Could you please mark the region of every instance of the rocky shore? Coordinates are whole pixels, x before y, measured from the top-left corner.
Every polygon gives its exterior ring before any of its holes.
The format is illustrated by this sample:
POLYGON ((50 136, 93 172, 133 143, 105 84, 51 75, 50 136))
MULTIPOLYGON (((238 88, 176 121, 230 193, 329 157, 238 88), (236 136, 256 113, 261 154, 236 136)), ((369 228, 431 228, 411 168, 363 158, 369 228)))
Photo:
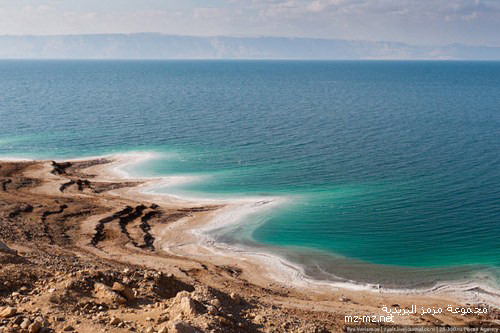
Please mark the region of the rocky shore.
MULTIPOLYGON (((345 315, 381 315, 382 304, 403 308, 413 305, 437 306, 460 305, 456 301, 444 297, 412 296, 339 290, 301 290, 271 281, 235 258, 228 263, 214 258, 172 254, 163 250, 159 240, 164 240, 166 229, 171 242, 186 240, 175 233, 174 224, 203 218, 220 209, 221 205, 171 202, 159 202, 129 191, 144 183, 140 180, 116 180, 99 174, 96 170, 113 162, 110 157, 82 161, 61 162, 45 161, 19 162, 0 162, 0 332, 36 333, 41 332, 159 332, 341 332, 345 330, 345 315)), ((491 327, 498 325, 500 317, 498 310, 490 307, 485 315, 467 314, 413 315, 398 319, 397 323, 441 326, 452 325, 491 327)), ((469 306, 488 307, 483 304, 469 304, 469 306)))

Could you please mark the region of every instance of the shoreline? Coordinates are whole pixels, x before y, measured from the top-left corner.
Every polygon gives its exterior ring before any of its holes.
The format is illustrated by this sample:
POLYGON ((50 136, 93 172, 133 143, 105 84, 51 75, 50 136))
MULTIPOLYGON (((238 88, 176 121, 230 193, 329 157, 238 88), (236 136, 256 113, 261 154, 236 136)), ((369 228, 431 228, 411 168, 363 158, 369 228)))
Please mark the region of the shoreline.
MULTIPOLYGON (((214 212, 215 214, 201 223, 190 227, 189 233, 197 239, 195 245, 200 246, 210 253, 215 256, 233 257, 253 261, 256 267, 267 267, 266 272, 269 280, 295 288, 304 288, 314 291, 320 289, 324 292, 344 290, 355 291, 361 291, 394 295, 443 295, 465 303, 477 302, 500 307, 500 291, 483 285, 469 285, 465 282, 459 281, 442 281, 433 286, 424 289, 410 288, 386 288, 377 283, 370 283, 360 282, 332 275, 338 281, 317 279, 306 274, 303 264, 293 262, 279 254, 253 247, 218 242, 208 233, 216 229, 244 223, 245 217, 252 214, 252 209, 258 210, 271 209, 275 206, 286 203, 287 198, 279 197, 240 198, 236 200, 187 197, 178 196, 167 193, 156 193, 153 189, 195 181, 198 177, 182 176, 138 177, 122 169, 135 165, 141 164, 153 159, 161 158, 162 154, 145 152, 132 152, 122 154, 98 156, 72 160, 77 161, 89 160, 97 158, 107 158, 112 161, 108 164, 101 165, 94 169, 100 176, 116 181, 129 180, 145 182, 142 186, 130 188, 130 195, 141 194, 146 199, 171 204, 211 204, 223 206, 214 212), (228 211, 241 209, 243 205, 247 205, 246 210, 236 217, 232 214, 224 224, 220 217, 228 211), (477 290, 483 291, 483 297, 477 297, 477 290), (492 294, 498 296, 488 297, 492 294)), ((178 249, 175 254, 189 257, 190 253, 178 249)), ((163 250, 167 252, 171 251, 167 245, 163 250)))
MULTIPOLYGON (((297 327, 306 327, 312 319, 328 328, 327 332, 340 331, 345 324, 344 315, 383 315, 383 305, 409 309, 415 306, 426 308, 431 307, 464 306, 467 302, 459 299, 451 293, 441 290, 428 294, 420 294, 407 291, 392 292, 378 289, 355 290, 312 279, 306 276, 300 266, 289 262, 276 254, 217 242, 206 233, 218 227, 221 220, 225 223, 234 222, 234 209, 241 212, 241 204, 254 209, 274 208, 269 202, 258 204, 262 198, 232 202, 215 200, 186 199, 147 192, 151 188, 168 181, 168 177, 141 178, 125 177, 121 168, 142 158, 137 155, 126 154, 67 160, 56 163, 49 161, 0 162, 0 176, 4 189, 0 194, 0 218, 0 240, 26 257, 12 261, 4 277, 0 274, 0 282, 15 273, 27 269, 17 263, 40 255, 47 264, 39 268, 47 274, 70 275, 62 280, 73 278, 88 270, 74 269, 74 259, 88 261, 93 270, 109 267, 128 267, 123 272, 115 271, 108 279, 139 270, 152 270, 193 286, 193 297, 207 288, 242 300, 223 311, 233 311, 240 319, 246 316, 241 311, 250 311, 256 314, 239 324, 264 326, 266 331, 276 331, 275 322, 284 324, 278 331, 289 332, 287 321, 292 316, 297 327), (69 255, 71 266, 62 270, 58 258, 69 255)), ((433 316, 415 315, 397 317, 395 324, 438 325, 461 325, 488 322, 495 318, 498 308, 482 304, 494 313, 489 317, 473 315, 441 314, 433 316)), ((145 298, 137 307, 143 321, 151 316, 151 308, 145 298)), ((220 315, 208 318, 196 316, 188 320, 199 329, 207 319, 221 323, 220 315)), ((36 308, 50 311, 58 311, 47 298, 42 298, 36 308)), ((166 297, 155 294, 149 296, 170 306, 173 296, 166 297)), ((9 296, 6 303, 21 306, 17 297, 9 296)), ((129 311, 126 307, 117 309, 123 317, 129 311)), ((89 294, 79 295, 77 299, 87 299, 89 294)), ((9 294, 21 289, 7 289, 9 294)), ((62 292, 69 292, 63 287, 57 287, 62 292)), ((124 330, 107 330, 112 333, 124 330)), ((144 290, 142 296, 152 291, 144 290)), ((139 283, 135 288, 141 291, 139 283)), ((3 291, 0 283, 0 296, 3 291)), ((203 302, 209 302, 205 296, 203 302)))

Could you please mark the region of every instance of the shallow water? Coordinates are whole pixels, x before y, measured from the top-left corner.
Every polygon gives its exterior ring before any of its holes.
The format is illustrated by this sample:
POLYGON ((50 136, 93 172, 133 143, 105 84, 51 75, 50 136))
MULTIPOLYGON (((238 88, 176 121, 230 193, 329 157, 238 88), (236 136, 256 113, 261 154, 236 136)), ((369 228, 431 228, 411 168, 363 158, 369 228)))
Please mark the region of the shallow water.
POLYGON ((222 241, 262 247, 305 265, 306 272, 320 278, 338 277, 397 286, 426 286, 449 280, 477 280, 498 288, 500 257, 500 62, 412 62, 166 61, 1 61, 0 71, 0 155, 51 158, 77 157, 132 151, 154 151, 165 155, 133 169, 136 174, 147 175, 181 174, 198 176, 196 182, 167 188, 162 191, 187 196, 231 198, 240 197, 286 197, 287 201, 274 210, 248 217, 243 225, 220 230, 217 234, 222 241))

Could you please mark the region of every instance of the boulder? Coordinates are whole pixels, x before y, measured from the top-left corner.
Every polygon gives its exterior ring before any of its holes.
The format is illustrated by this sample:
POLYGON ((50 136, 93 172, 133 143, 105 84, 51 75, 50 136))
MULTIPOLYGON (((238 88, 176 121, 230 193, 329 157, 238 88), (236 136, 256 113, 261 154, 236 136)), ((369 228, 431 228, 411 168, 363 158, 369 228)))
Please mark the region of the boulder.
POLYGON ((179 316, 186 317, 192 317, 196 316, 201 313, 199 310, 202 306, 196 303, 199 303, 193 299, 191 294, 185 291, 180 291, 182 292, 178 292, 171 305, 167 310, 171 318, 175 318, 179 316))
POLYGON ((173 301, 173 304, 177 304, 180 303, 181 299, 185 297, 191 297, 191 293, 190 293, 187 291, 179 291, 176 295, 173 301))
POLYGON ((117 325, 122 322, 119 318, 114 317, 110 320, 109 324, 112 325, 117 325))
POLYGON ((95 283, 94 288, 94 297, 98 298, 99 299, 103 302, 109 304, 117 303, 120 304, 127 302, 127 299, 114 291, 108 286, 102 283, 95 283))
POLYGON ((172 321, 167 324, 168 332, 169 333, 197 333, 201 332, 187 323, 181 321, 175 320, 177 321, 172 321))
POLYGON ((25 204, 21 206, 20 206, 19 210, 22 212, 28 213, 29 212, 33 212, 33 206, 29 204, 25 204))
POLYGON ((38 333, 42 327, 41 323, 37 321, 34 321, 28 328, 28 333, 38 333))
POLYGON ((230 294, 230 296, 236 304, 241 304, 242 302, 242 301, 241 297, 237 294, 233 292, 233 293, 230 294))
POLYGON ((119 293, 128 300, 133 300, 135 299, 135 295, 133 290, 129 287, 120 283, 116 282, 115 281, 112 287, 112 290, 117 292, 119 293))
POLYGON ((31 321, 27 318, 25 318, 20 325, 21 328, 24 329, 28 329, 31 324, 31 321))
POLYGON ((180 304, 180 309, 183 315, 188 316, 195 316, 197 313, 196 306, 194 300, 188 297, 185 297, 181 299, 180 304))
POLYGON ((8 318, 12 317, 17 314, 17 309, 9 306, 6 307, 0 311, 0 318, 8 318))
POLYGON ((261 315, 256 315, 254 318, 254 323, 260 324, 264 324, 266 322, 266 318, 261 315))

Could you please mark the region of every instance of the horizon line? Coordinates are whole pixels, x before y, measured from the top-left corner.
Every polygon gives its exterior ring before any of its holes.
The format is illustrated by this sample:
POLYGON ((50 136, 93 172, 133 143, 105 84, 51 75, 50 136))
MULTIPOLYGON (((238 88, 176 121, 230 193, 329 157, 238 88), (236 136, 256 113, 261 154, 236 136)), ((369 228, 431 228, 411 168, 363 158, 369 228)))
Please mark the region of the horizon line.
POLYGON ((231 58, 0 58, 0 62, 5 61, 87 61, 100 61, 104 62, 111 61, 130 61, 145 62, 149 61, 166 62, 170 61, 174 62, 189 61, 189 62, 204 61, 219 62, 217 61, 244 62, 248 62, 252 61, 257 62, 262 62, 266 61, 273 62, 341 62, 500 62, 500 60, 482 59, 466 59, 452 58, 448 59, 426 58, 413 58, 403 59, 399 58, 385 59, 326 59, 304 58, 231 58))
POLYGON ((217 35, 190 35, 166 33, 150 31, 150 32, 145 31, 143 32, 130 32, 92 33, 78 33, 68 34, 64 33, 58 34, 42 34, 38 35, 34 34, 0 34, 0 37, 59 37, 82 36, 95 36, 118 35, 130 36, 135 35, 153 35, 178 37, 201 38, 225 38, 248 39, 271 38, 280 39, 307 39, 311 40, 334 41, 357 42, 388 43, 403 44, 412 46, 427 47, 452 46, 454 45, 472 47, 500 48, 500 45, 474 44, 466 44, 458 42, 454 42, 443 44, 419 44, 401 41, 381 40, 359 39, 335 38, 312 37, 294 36, 267 36, 263 35, 245 36, 217 35))

